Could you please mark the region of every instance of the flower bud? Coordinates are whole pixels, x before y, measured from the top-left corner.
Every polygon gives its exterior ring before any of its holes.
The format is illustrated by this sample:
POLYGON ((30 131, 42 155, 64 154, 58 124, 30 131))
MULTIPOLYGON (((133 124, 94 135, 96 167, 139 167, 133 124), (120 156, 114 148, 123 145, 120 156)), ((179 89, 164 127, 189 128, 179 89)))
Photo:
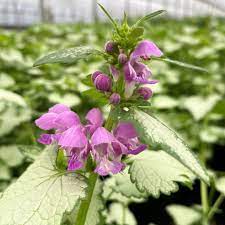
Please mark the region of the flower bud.
POLYGON ((99 74, 103 74, 102 73, 101 71, 95 71, 92 75, 91 77, 93 82, 94 82, 96 78, 99 74))
POLYGON ((108 41, 105 45, 105 50, 108 54, 117 53, 119 52, 118 46, 115 42, 111 41, 108 41))
POLYGON ((120 95, 117 93, 113 93, 110 97, 110 103, 114 105, 116 105, 120 103, 120 99, 121 99, 120 95))
POLYGON ((127 55, 126 55, 123 53, 121 53, 118 57, 118 59, 119 63, 123 65, 124 64, 128 61, 128 59, 127 55))
POLYGON ((104 74, 100 74, 95 78, 94 83, 94 84, 96 88, 97 89, 101 91, 106 92, 110 91, 112 86, 112 82, 111 78, 104 74))
POLYGON ((153 94, 152 90, 150 88, 146 87, 142 87, 138 89, 137 92, 144 100, 148 100, 153 94))

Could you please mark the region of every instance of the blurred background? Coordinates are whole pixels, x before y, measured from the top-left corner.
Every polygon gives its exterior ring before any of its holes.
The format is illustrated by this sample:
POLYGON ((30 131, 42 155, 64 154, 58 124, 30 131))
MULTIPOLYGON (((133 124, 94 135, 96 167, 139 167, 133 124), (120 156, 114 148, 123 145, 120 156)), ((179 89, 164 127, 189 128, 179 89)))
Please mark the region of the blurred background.
MULTIPOLYGON (((101 107, 102 103, 96 103, 94 98, 89 98, 80 93, 88 89, 85 82, 85 77, 102 66, 102 62, 97 58, 92 58, 88 61, 82 61, 70 66, 56 64, 33 68, 32 64, 40 56, 55 50, 82 45, 90 45, 102 50, 106 41, 110 39, 111 26, 97 6, 96 0, 0 0, 0 163, 0 192, 17 179, 34 159, 26 157, 26 149, 42 150, 43 146, 38 145, 36 140, 40 132, 32 122, 52 105, 59 102, 69 105, 82 116, 92 107, 97 105, 101 107)), ((207 167, 220 176, 224 176, 225 172, 225 41, 225 0, 99 0, 108 10, 114 18, 121 19, 125 10, 131 23, 136 18, 156 10, 163 9, 167 10, 167 14, 145 24, 145 38, 152 40, 159 46, 168 57, 203 67, 209 70, 209 73, 202 73, 155 61, 150 64, 154 77, 160 81, 154 88, 154 96, 151 101, 153 112, 182 136, 196 153, 203 150, 207 163, 207 167)), ((129 225, 146 225, 150 224, 167 225, 190 225, 186 223, 177 223, 169 206, 176 204, 187 206, 200 204, 199 184, 196 180, 193 190, 180 186, 180 191, 170 196, 161 195, 159 199, 149 198, 148 202, 138 203, 130 203, 129 208, 134 216, 129 225)), ((213 225, 225 225, 225 211, 220 211, 216 216, 213 225)), ((115 220, 108 224, 118 224, 115 220)), ((214 199, 219 195, 215 191, 214 199)), ((224 210, 225 205, 221 205, 224 210)))

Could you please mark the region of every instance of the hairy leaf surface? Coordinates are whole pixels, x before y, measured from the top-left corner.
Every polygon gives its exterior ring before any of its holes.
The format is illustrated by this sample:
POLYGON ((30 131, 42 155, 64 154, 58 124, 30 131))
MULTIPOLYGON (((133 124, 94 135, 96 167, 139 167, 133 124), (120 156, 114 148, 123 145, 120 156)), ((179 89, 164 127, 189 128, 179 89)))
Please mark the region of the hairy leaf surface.
POLYGON ((161 151, 145 151, 140 154, 134 157, 134 160, 129 170, 131 177, 132 182, 134 182, 139 190, 139 191, 147 193, 155 197, 159 197, 160 193, 163 193, 168 195, 173 192, 175 192, 179 189, 177 182, 185 183, 190 184, 195 177, 191 171, 189 170, 178 161, 169 155, 165 152, 161 151))
POLYGON ((73 174, 68 174, 66 175, 55 170, 51 162, 49 154, 54 151, 55 146, 49 146, 40 156, 15 183, 10 186, 2 195, 0 202, 0 209, 1 213, 0 222, 1 225, 16 225, 20 224, 27 225, 60 225, 64 213, 71 211, 81 198, 85 196, 85 192, 86 184, 84 180, 81 176, 73 174))

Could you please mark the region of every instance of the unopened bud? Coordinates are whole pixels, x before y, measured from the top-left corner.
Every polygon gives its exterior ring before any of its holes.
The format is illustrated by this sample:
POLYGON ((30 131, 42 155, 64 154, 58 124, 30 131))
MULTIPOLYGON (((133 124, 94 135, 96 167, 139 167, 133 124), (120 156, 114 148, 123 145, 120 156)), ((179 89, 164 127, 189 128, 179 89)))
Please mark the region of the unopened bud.
POLYGON ((115 42, 111 41, 108 41, 105 45, 105 51, 109 54, 115 53, 119 52, 118 46, 115 42))
POLYGON ((110 77, 104 74, 100 74, 95 78, 94 83, 94 84, 96 88, 97 89, 101 91, 106 92, 111 91, 112 83, 112 81, 110 77))
POLYGON ((116 105, 120 103, 120 99, 121 99, 120 95, 117 93, 113 93, 110 97, 110 103, 114 105, 116 105))
POLYGON ((142 87, 138 89, 137 92, 144 100, 147 100, 152 97, 153 93, 151 89, 147 87, 142 87))
POLYGON ((92 75, 91 77, 93 82, 94 82, 96 78, 99 74, 103 74, 102 73, 101 71, 95 71, 92 75))
POLYGON ((127 55, 126 55, 123 53, 121 53, 118 57, 118 59, 119 63, 123 65, 124 64, 128 61, 128 59, 127 55))

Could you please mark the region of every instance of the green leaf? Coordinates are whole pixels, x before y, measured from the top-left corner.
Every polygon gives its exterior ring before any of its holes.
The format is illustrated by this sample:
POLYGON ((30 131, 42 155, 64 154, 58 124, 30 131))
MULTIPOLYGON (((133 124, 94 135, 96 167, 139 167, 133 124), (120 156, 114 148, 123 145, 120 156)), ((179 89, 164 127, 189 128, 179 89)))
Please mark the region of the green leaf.
POLYGON ((7 134, 13 130, 13 128, 14 128, 23 122, 30 120, 31 116, 31 112, 23 97, 15 93, 1 89, 0 90, 0 136, 6 135, 7 134))
POLYGON ((179 162, 175 159, 166 153, 162 151, 145 151, 132 159, 134 160, 129 170, 131 176, 131 180, 135 183, 139 191, 143 192, 147 192, 148 194, 158 198, 161 193, 168 195, 179 190, 179 186, 175 183, 178 182, 190 184, 194 180, 194 176, 192 172, 185 167, 179 162))
POLYGON ((109 212, 107 212, 106 218, 107 216, 106 223, 110 225, 115 223, 118 225, 137 225, 137 222, 134 216, 130 210, 129 209, 129 208, 124 205, 120 203, 112 203, 109 208, 109 212))
POLYGON ((47 225, 51 224, 60 225, 63 214, 67 211, 71 211, 81 198, 85 197, 85 192, 86 184, 83 177, 73 173, 65 174, 55 170, 50 160, 50 154, 55 150, 56 146, 49 146, 16 182, 9 187, 3 194, 0 200, 0 212, 1 210, 0 224, 9 225, 27 224, 32 225, 42 224, 43 225, 47 225))
POLYGON ((23 155, 21 153, 18 148, 18 146, 14 145, 10 145, 6 146, 1 146, 0 149, 0 159, 4 161, 9 167, 16 167, 22 164, 24 159, 23 155))
MULTIPOLYGON (((117 190, 118 181, 117 180, 114 175, 111 177, 105 180, 103 187, 102 197, 103 197, 105 201, 116 201, 127 205, 132 202, 142 202, 145 200, 142 198, 138 197, 138 198, 131 196, 127 197, 117 190)), ((136 186, 131 183, 130 179, 130 175, 129 178, 129 184, 131 184, 134 186, 136 186)), ((121 188, 121 190, 126 190, 122 188, 121 188)), ((143 195, 142 193, 139 194, 143 195)))
POLYGON ((0 163, 0 181, 3 181, 1 180, 6 181, 7 181, 11 179, 11 173, 9 167, 1 163, 3 162, 0 162, 0 163))
POLYGON ((202 166, 197 158, 184 142, 175 132, 160 121, 156 118, 147 113, 140 110, 134 109, 129 109, 126 111, 122 110, 114 113, 117 114, 118 119, 122 120, 127 121, 133 122, 139 132, 140 138, 147 144, 151 146, 159 146, 170 155, 179 161, 185 166, 189 169, 201 179, 209 185, 210 180, 208 175, 204 167, 202 166))
POLYGON ((144 28, 142 27, 136 27, 132 29, 130 35, 131 38, 135 40, 140 37, 144 34, 144 28))
POLYGON ((39 156, 42 151, 40 147, 32 145, 18 145, 18 148, 19 150, 25 158, 31 161, 33 161, 39 156))
POLYGON ((108 103, 108 99, 106 98, 105 94, 102 93, 98 91, 94 88, 91 88, 87 90, 83 92, 82 91, 82 95, 90 100, 94 101, 92 102, 96 102, 100 105, 103 106, 107 104, 108 103))
POLYGON ((189 111, 192 115, 196 121, 198 121, 204 118, 214 107, 221 98, 217 95, 215 94, 207 97, 199 96, 192 96, 185 99, 183 99, 183 107, 189 111))
POLYGON ((60 50, 52 53, 43 57, 42 57, 35 62, 33 66, 38 66, 50 63, 68 63, 66 64, 74 63, 79 60, 82 59, 88 59, 86 58, 92 55, 99 55, 103 54, 99 51, 95 49, 93 49, 89 47, 84 46, 82 47, 75 47, 73 48, 60 50))
POLYGON ((176 225, 192 225, 196 224, 197 225, 202 223, 200 223, 201 217, 201 213, 193 207, 188 207, 180 205, 172 204, 174 205, 168 205, 166 209, 169 214, 173 219, 176 225))
POLYGON ((135 26, 137 26, 144 22, 145 22, 161 14, 167 12, 164 10, 160 10, 156 11, 145 16, 139 19, 134 25, 135 26))
POLYGON ((105 14, 109 19, 114 26, 116 29, 117 27, 117 23, 115 21, 104 7, 104 6, 99 3, 97 3, 98 5, 105 14))
POLYGON ((155 60, 162 61, 173 64, 179 66, 190 69, 204 72, 208 73, 208 70, 204 69, 204 68, 189 64, 175 60, 169 59, 170 58, 160 57, 153 57, 150 59, 155 60))
POLYGON ((220 177, 222 178, 217 179, 215 184, 216 186, 217 191, 218 191, 224 195, 225 195, 225 177, 220 177))

